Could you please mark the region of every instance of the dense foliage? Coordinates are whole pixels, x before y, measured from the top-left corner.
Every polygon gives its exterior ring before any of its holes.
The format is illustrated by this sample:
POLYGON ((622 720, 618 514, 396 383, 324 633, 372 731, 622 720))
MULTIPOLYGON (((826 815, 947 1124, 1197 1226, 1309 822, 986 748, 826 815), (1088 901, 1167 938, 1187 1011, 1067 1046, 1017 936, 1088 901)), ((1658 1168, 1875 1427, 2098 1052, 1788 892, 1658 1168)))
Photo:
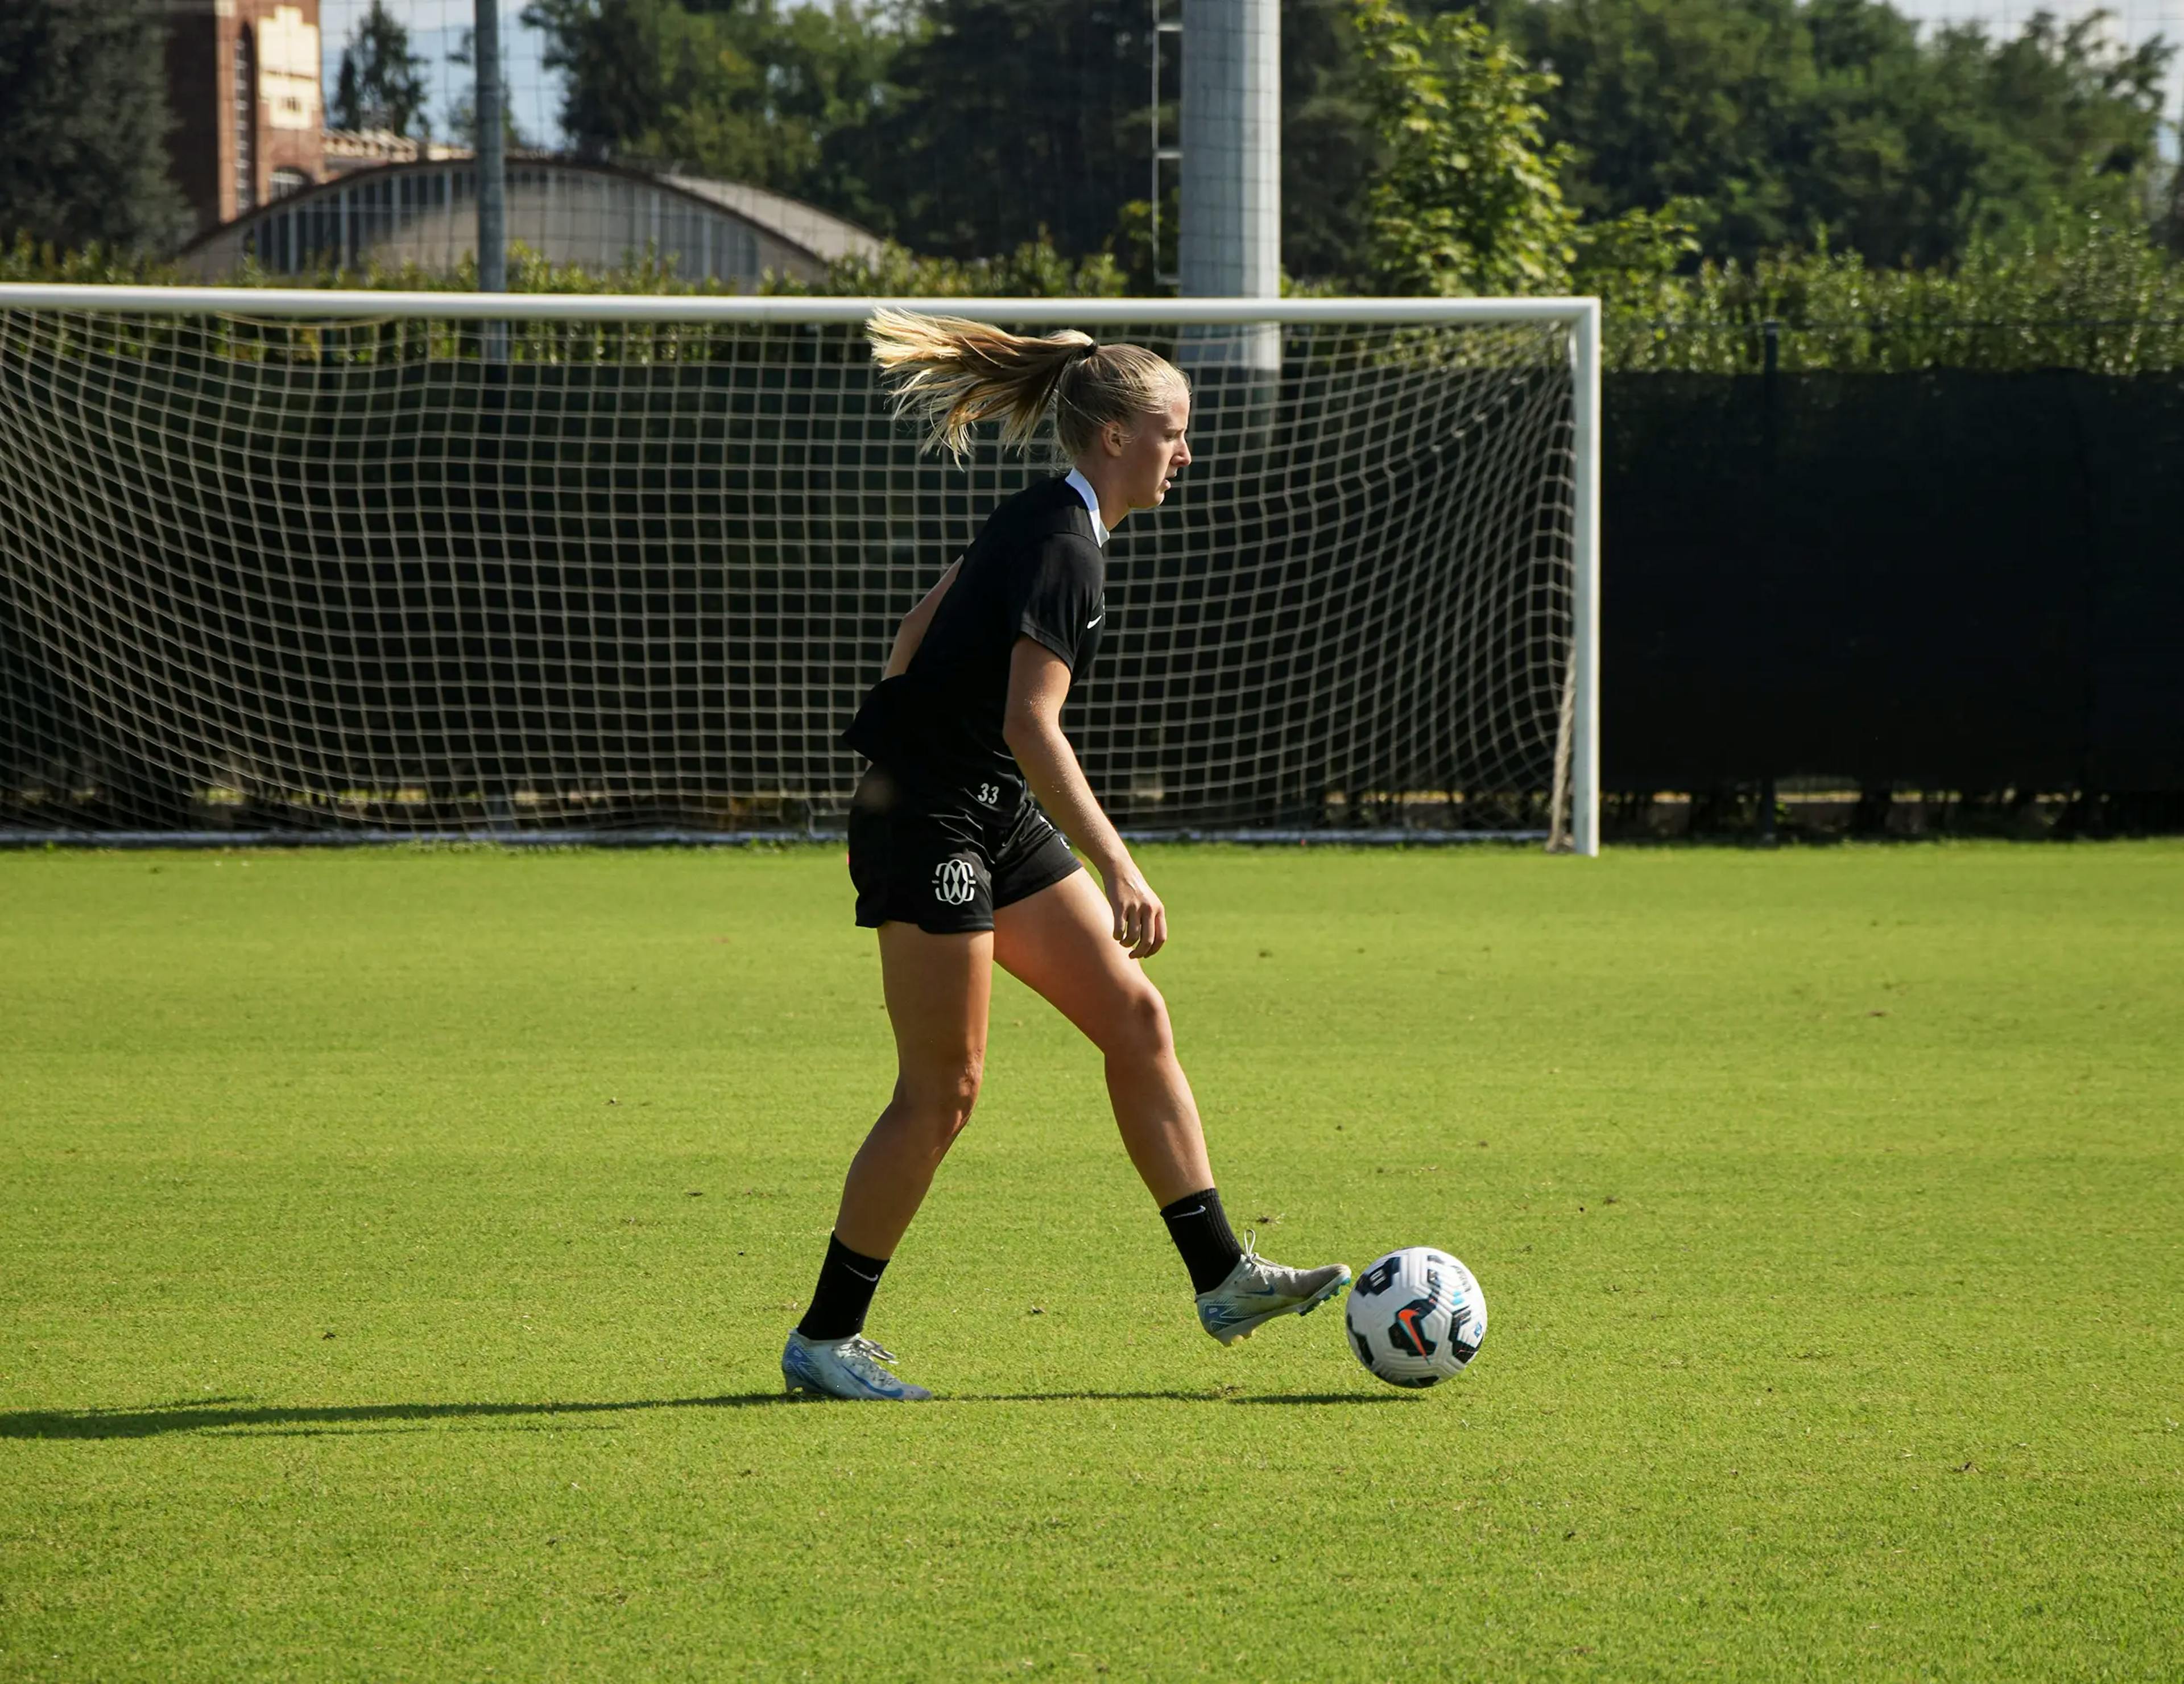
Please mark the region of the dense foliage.
POLYGON ((872 187, 872 212, 887 219, 888 231, 917 249, 960 259, 1000 252, 1048 233, 1063 253, 1084 256, 1111 243, 1123 206, 1148 192, 1150 10, 1145 0, 931 0, 899 59, 894 78, 901 92, 844 153, 872 187))
POLYGON ((1708 252, 1743 258, 1827 231, 1835 242, 1880 264, 1930 264, 1965 254, 1978 240, 2040 232, 2090 212, 2123 220, 2141 215, 2162 173, 2157 143, 2166 46, 2116 47, 2098 14, 2065 25, 2042 12, 2012 39, 1996 40, 1971 25, 1921 33, 1901 12, 1874 0, 1490 0, 1492 16, 1530 64, 1552 66, 1557 84, 1543 97, 1549 138, 1571 147, 1577 162, 1566 183, 1574 203, 1593 216, 1660 208, 1681 195, 1702 201, 1708 252))
POLYGON ((157 248, 180 237, 188 222, 181 193, 168 177, 164 142, 168 123, 159 14, 151 0, 7 0, 0 7, 0 238, 21 232, 69 248, 96 243, 124 248, 157 248))
POLYGON ((522 16, 547 36, 546 66, 566 76, 561 121, 570 147, 579 158, 674 168, 791 192, 853 217, 870 213, 869 190, 861 170, 842 168, 828 146, 868 126, 889 103, 889 74, 906 39, 889 16, 844 0, 827 4, 783 5, 770 0, 529 0, 522 16))
POLYGON ((576 150, 587 157, 670 162, 691 171, 747 181, 802 197, 933 254, 967 259, 997 254, 1049 232, 1064 252, 1083 257, 1110 243, 1123 205, 1146 192, 1149 15, 1142 0, 933 0, 903 8, 839 0, 828 6, 778 6, 774 0, 532 0, 524 15, 549 37, 547 64, 568 77, 563 120, 576 150))
MULTIPOLYGON (((2066 25, 2037 15, 2016 36, 1994 39, 1972 27, 1924 33, 1884 0, 1487 0, 1476 14, 1417 0, 1407 17, 1384 0, 1284 0, 1284 262, 1294 274, 1387 291, 1383 259, 1413 275, 1499 272, 1477 246, 1479 218, 1530 220, 1547 250, 1560 211, 1542 190, 1536 207, 1494 203, 1523 181, 1560 187, 1570 209, 1595 223, 1685 204, 1684 216, 1709 256, 1744 260, 1820 235, 1878 265, 1959 258, 1981 241, 2041 236, 2093 212, 2117 222, 2164 215, 2168 172, 2156 147, 2161 81, 2170 50, 2115 47, 2096 17, 2066 25), (1401 208, 1433 202, 1425 224, 1399 229, 1390 220, 1389 176, 1401 208)), ((1008 251, 1045 233, 1073 258, 1106 249, 1147 279, 1150 256, 1134 247, 1150 187, 1149 12, 1138 0, 838 0, 830 7, 780 8, 777 0, 532 0, 527 15, 549 33, 550 64, 568 75, 567 128, 590 156, 671 161, 811 198, 920 250, 959 259, 1008 251)))

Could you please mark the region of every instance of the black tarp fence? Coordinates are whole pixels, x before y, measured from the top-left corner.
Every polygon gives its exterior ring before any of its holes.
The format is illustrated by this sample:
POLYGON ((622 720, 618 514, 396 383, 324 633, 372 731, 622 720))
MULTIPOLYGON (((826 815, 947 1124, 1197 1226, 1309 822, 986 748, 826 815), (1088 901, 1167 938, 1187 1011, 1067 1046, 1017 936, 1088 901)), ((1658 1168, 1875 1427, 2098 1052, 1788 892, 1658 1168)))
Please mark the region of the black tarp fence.
POLYGON ((2184 373, 2111 377, 2075 371, 1996 373, 1942 370, 1900 374, 1611 375, 1604 383, 1603 784, 1612 790, 1689 790, 1802 775, 1953 790, 2179 791, 2184 778, 2184 373))

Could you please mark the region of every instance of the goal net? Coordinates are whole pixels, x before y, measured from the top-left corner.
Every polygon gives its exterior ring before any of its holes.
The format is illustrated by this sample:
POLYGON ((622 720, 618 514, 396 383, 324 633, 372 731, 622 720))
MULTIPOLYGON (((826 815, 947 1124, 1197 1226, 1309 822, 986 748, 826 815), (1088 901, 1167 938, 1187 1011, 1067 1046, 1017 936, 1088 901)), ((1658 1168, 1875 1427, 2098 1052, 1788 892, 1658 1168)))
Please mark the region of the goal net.
MULTIPOLYGON (((892 416, 861 336, 872 301, 78 289, 0 287, 0 830, 25 833, 797 834, 838 828, 861 765, 837 737, 883 662, 895 622, 969 540, 994 502, 1054 464, 983 443, 966 468, 932 458, 892 416)), ((1104 651, 1064 717, 1096 790, 1124 830, 1138 834, 1485 834, 1591 838, 1595 324, 1591 301, 940 301, 924 305, 1037 332, 1065 323, 1160 351, 1194 380, 1193 462, 1161 510, 1134 515, 1112 539, 1104 651)))

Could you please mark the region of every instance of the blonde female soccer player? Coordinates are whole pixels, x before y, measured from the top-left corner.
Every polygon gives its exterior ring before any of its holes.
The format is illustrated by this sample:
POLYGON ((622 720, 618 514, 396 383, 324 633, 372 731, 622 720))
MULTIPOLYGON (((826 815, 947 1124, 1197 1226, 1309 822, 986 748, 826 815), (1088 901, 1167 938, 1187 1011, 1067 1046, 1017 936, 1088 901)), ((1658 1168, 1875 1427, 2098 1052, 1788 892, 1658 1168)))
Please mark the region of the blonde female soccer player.
POLYGON ((871 761, 850 813, 850 862, 859 925, 876 928, 900 1065, 894 1093, 851 1163, 814 1296, 781 1358, 788 1389, 848 1399, 911 1401, 931 1397, 883 1366, 896 1359, 861 1334, 874 1290, 977 1100, 987 1039, 992 965, 996 962, 1050 1001, 1100 1050, 1116 1124, 1191 1276, 1201 1325, 1225 1345, 1278 1316, 1310 1312, 1348 1282, 1346 1266, 1290 1270, 1239 1245, 1223 1212, 1190 1088, 1177 1058, 1165 1002, 1140 964, 1167 941, 1167 912, 1098 803, 1059 724, 1064 698, 1090 666, 1105 626, 1105 548, 1112 527, 1134 510, 1155 509, 1191 456, 1185 438, 1191 395, 1178 371, 1145 349, 1097 343, 1081 332, 1028 338, 965 320, 880 311, 869 328, 875 358, 897 387, 898 414, 916 417, 960 461, 975 421, 999 418, 1006 443, 1026 447, 1050 410, 1071 468, 1001 501, 973 542, 900 624, 883 677, 865 700, 844 739, 871 761), (1098 868, 1105 894, 1081 871, 1070 841, 1098 868))

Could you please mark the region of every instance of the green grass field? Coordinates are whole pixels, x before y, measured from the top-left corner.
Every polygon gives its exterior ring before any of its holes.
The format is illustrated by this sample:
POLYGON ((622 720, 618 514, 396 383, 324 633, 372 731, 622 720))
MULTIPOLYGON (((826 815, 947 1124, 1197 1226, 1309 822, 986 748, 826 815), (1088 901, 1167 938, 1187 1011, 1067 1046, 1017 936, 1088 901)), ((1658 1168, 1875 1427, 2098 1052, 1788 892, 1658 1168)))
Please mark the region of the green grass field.
POLYGON ((1468 1374, 1423 1395, 1379 1386, 1345 1351, 1338 1309, 1222 1351, 1196 1330, 1184 1275, 1111 1134, 1095 1061, 1035 999, 1003 984, 983 1107, 890 1274, 871 1328, 942 1401, 916 1409, 783 1403, 776 1358, 816 1267, 841 1171, 890 1076, 872 938, 851 928, 838 851, 0 855, 0 1676, 10 1680, 848 1677, 2176 1679, 2184 1665, 2184 847, 2170 844, 1626 851, 1590 864, 1509 852, 1149 851, 1177 934, 1153 969, 1170 995, 1230 1207, 1281 1259, 1361 1263, 1399 1243, 1445 1244, 1480 1274, 1492 1331, 1468 1374))

